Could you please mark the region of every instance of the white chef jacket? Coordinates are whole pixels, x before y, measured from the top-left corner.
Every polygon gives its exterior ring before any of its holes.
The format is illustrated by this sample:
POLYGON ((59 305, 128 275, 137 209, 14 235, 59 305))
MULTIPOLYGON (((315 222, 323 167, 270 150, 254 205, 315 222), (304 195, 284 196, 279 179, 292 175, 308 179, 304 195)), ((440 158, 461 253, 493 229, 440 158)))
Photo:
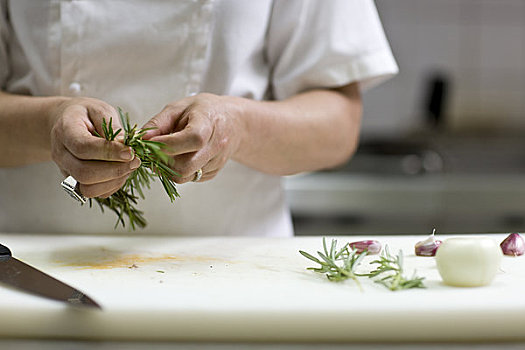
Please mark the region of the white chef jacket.
MULTIPOLYGON (((13 93, 40 96, 62 95, 95 97, 128 111, 133 121, 141 126, 168 103, 199 92, 239 96, 256 100, 283 99, 308 89, 341 86, 357 81, 366 88, 398 71, 372 1, 364 0, 198 0, 190 1, 88 0, 80 1, 38 0, 0 0, 0 84, 3 90, 13 93)), ((289 236, 293 234, 289 211, 286 204, 280 177, 265 174, 230 160, 212 181, 177 185, 182 198, 171 204, 158 181, 139 204, 148 222, 144 233, 183 235, 218 235, 289 236)), ((89 233, 129 232, 127 228, 113 231, 116 218, 112 212, 101 213, 98 207, 80 206, 64 193, 59 186, 62 176, 55 164, 50 162, 9 169, 0 169, 0 232, 44 232, 89 233)))

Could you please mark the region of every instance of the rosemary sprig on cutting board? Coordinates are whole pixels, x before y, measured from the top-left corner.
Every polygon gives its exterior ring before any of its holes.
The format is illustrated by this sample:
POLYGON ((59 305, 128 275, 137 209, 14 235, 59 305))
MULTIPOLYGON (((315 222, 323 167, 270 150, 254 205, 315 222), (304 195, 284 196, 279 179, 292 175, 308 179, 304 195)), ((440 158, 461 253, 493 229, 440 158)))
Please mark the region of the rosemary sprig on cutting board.
POLYGON ((412 278, 408 278, 403 275, 403 253, 401 249, 398 254, 399 255, 393 256, 389 251, 388 246, 385 246, 385 248, 379 259, 373 261, 369 264, 377 264, 376 269, 367 274, 363 274, 359 276, 367 276, 370 278, 379 278, 374 281, 383 285, 392 291, 414 288, 425 288, 423 282, 424 278, 422 277, 412 276, 412 278))
POLYGON ((423 282, 424 278, 415 276, 408 278, 403 275, 403 254, 401 250, 397 256, 391 255, 387 246, 386 246, 379 258, 369 263, 378 265, 375 269, 368 273, 357 273, 356 270, 361 263, 363 259, 367 254, 366 250, 360 253, 355 249, 350 248, 350 244, 344 244, 343 248, 337 249, 337 240, 332 240, 330 248, 327 247, 325 238, 323 238, 323 252, 317 251, 320 259, 300 249, 299 253, 310 260, 320 265, 320 267, 310 267, 306 269, 325 274, 328 279, 335 282, 342 281, 346 279, 352 279, 361 287, 358 277, 365 277, 374 278, 375 282, 383 285, 392 291, 414 288, 425 288, 423 282))
POLYGON ((319 259, 304 251, 300 250, 300 254, 309 259, 319 264, 321 267, 310 267, 306 269, 320 273, 324 273, 329 280, 337 282, 347 279, 352 279, 359 287, 361 290, 361 284, 357 278, 358 276, 355 271, 355 269, 360 263, 362 259, 366 256, 366 252, 359 254, 356 249, 350 249, 347 243, 340 249, 337 248, 337 240, 332 240, 329 250, 324 237, 323 239, 323 252, 318 251, 317 253, 321 259, 319 259))

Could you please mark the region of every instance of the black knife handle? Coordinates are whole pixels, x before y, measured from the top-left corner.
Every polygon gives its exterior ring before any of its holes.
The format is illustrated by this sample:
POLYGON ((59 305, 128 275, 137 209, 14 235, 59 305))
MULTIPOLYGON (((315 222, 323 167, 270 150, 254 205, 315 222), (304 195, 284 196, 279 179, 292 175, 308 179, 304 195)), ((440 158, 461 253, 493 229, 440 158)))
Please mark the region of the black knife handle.
POLYGON ((0 245, 0 261, 4 261, 9 259, 10 257, 11 259, 12 254, 9 248, 1 244, 0 245))

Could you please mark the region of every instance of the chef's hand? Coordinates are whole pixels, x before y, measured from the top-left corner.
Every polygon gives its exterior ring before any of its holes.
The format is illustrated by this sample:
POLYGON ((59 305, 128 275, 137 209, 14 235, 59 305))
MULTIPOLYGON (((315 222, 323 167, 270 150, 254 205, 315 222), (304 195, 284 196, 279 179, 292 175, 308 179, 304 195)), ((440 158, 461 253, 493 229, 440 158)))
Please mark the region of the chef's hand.
POLYGON ((198 181, 206 181, 214 178, 223 167, 229 158, 234 154, 240 143, 242 127, 239 116, 239 108, 229 96, 219 96, 207 93, 203 93, 168 104, 164 109, 145 124, 143 128, 156 128, 147 132, 144 139, 166 143, 165 153, 172 157, 170 167, 181 176, 176 176, 172 179, 179 184, 194 180, 198 170, 202 168, 202 178, 198 181))
POLYGON ((72 176, 80 183, 80 192, 87 197, 108 197, 122 187, 129 174, 140 165, 140 160, 135 158, 131 148, 118 141, 109 141, 95 135, 95 130, 100 135, 104 135, 102 129, 102 122, 105 117, 107 124, 112 117, 112 126, 115 131, 122 127, 116 110, 112 106, 100 100, 87 98, 73 98, 60 103, 54 110, 51 117, 51 144, 52 158, 60 169, 64 176, 72 176))

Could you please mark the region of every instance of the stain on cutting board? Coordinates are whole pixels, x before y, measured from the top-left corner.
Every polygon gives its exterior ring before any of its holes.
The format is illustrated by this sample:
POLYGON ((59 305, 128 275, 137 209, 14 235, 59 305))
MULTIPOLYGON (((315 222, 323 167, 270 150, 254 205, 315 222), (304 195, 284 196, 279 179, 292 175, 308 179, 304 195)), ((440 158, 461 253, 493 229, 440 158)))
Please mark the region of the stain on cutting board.
POLYGON ((137 253, 131 253, 110 249, 103 247, 91 247, 80 251, 73 250, 69 251, 58 251, 54 253, 52 257, 53 261, 62 266, 66 266, 77 267, 83 269, 103 269, 126 268, 133 268, 160 263, 182 263, 194 262, 206 264, 217 263, 221 263, 234 264, 235 262, 208 256, 178 256, 167 254, 159 254, 143 252, 137 253))

